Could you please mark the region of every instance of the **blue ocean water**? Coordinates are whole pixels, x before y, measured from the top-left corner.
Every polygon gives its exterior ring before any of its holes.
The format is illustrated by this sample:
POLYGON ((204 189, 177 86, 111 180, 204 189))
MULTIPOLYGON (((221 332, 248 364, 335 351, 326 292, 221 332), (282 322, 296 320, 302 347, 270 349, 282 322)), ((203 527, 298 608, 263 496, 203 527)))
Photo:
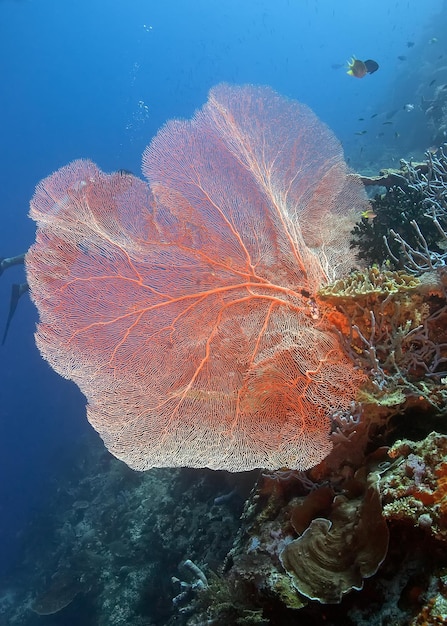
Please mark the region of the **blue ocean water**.
MULTIPOLYGON (((29 202, 38 181, 75 158, 92 158, 105 172, 125 168, 139 175, 142 151, 163 123, 174 117, 188 117, 205 102, 209 88, 220 82, 266 84, 283 94, 309 105, 337 134, 353 167, 368 170, 392 164, 402 156, 421 155, 431 142, 419 101, 423 95, 430 96, 430 84, 447 62, 446 1, 378 0, 374 3, 363 0, 246 0, 167 0, 160 3, 142 0, 6 0, 0 3, 0 125, 1 157, 0 180, 0 258, 24 253, 34 239, 34 223, 27 217, 29 202), (376 59, 381 69, 361 80, 346 75, 346 60, 353 56, 376 59), (402 108, 407 104, 415 105, 411 112, 402 108)), ((38 315, 26 295, 20 302, 4 346, 0 349, 0 575, 15 562, 21 534, 58 471, 60 461, 90 427, 86 419, 84 398, 72 383, 62 380, 41 358, 32 339, 38 315)), ((0 279, 0 330, 6 321, 11 284, 25 280, 22 266, 7 270, 0 279)))

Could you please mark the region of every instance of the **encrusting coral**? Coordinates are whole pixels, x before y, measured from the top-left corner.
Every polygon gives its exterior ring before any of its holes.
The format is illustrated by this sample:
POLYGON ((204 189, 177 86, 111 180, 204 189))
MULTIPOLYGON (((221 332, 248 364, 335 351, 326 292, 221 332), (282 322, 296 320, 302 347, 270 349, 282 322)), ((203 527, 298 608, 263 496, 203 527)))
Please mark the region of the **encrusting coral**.
POLYGON ((432 431, 423 441, 399 440, 391 447, 388 453, 390 459, 396 459, 390 469, 384 472, 379 481, 379 490, 383 500, 383 511, 385 518, 391 522, 404 522, 421 529, 437 540, 445 542, 447 538, 447 436, 432 431))

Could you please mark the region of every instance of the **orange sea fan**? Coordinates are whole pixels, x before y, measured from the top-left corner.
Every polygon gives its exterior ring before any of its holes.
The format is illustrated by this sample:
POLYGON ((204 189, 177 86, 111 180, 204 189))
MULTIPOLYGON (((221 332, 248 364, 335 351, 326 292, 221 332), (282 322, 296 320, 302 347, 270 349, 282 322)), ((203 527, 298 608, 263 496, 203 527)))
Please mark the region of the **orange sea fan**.
POLYGON ((88 419, 99 432, 111 452, 137 470, 155 466, 188 466, 241 471, 257 467, 306 469, 316 464, 330 452, 330 412, 348 407, 363 377, 343 355, 336 335, 324 311, 317 312, 315 297, 319 286, 355 265, 347 234, 357 216, 368 204, 359 180, 348 173, 338 141, 307 107, 281 97, 268 88, 220 86, 211 91, 209 101, 190 121, 171 121, 161 130, 143 155, 143 170, 151 186, 130 175, 104 175, 92 162, 75 161, 38 184, 31 206, 31 215, 38 225, 36 241, 25 259, 31 294, 41 317, 35 340, 43 355, 62 376, 74 380, 88 399, 88 419))

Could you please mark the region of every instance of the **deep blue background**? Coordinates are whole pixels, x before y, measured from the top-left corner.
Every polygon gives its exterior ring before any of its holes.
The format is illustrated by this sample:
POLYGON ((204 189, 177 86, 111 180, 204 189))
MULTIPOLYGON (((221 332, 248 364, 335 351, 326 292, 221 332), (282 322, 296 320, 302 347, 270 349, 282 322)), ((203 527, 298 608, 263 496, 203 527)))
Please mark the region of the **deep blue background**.
MULTIPOLYGON (((447 10, 442 0, 365 1, 361 0, 125 0, 7 0, 0 3, 0 257, 23 253, 33 241, 34 225, 26 215, 36 182, 71 160, 82 157, 93 159, 105 172, 125 167, 139 174, 142 151, 160 126, 171 117, 188 117, 205 102, 208 88, 221 81, 268 84, 280 92, 310 105, 341 139, 352 163, 358 164, 360 141, 366 164, 383 153, 399 155, 399 147, 371 135, 359 138, 359 117, 368 118, 377 111, 384 116, 387 101, 403 105, 411 94, 398 94, 399 78, 421 70, 422 48, 429 82, 431 63, 440 62, 445 33, 437 30, 437 12, 447 10), (346 68, 333 69, 331 64, 344 64, 350 56, 378 59, 380 71, 359 81, 346 75, 346 68), (427 41, 436 36, 431 53, 427 53, 427 41), (406 46, 408 40, 416 42, 413 49, 406 46), (407 55, 405 62, 397 60, 398 55, 407 55)), ((26 296, 21 301, 7 341, 0 353, 0 573, 13 559, 23 525, 45 496, 45 491, 57 476, 60 459, 89 426, 85 418, 84 399, 74 385, 59 378, 41 358, 34 344, 33 331, 38 316, 26 296)), ((6 319, 11 283, 24 281, 23 267, 7 271, 0 279, 0 332, 6 319)))

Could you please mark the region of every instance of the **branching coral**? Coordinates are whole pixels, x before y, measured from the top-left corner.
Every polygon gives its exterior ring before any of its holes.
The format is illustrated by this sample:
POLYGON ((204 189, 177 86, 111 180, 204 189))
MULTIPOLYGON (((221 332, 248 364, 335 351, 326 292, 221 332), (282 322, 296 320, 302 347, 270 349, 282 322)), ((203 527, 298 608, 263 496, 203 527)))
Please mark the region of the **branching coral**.
MULTIPOLYGON (((417 244, 417 237, 414 229, 411 225, 411 221, 416 219, 421 220, 425 230, 429 229, 431 225, 429 218, 423 216, 422 200, 424 195, 418 190, 410 189, 403 178, 400 184, 389 187, 384 194, 376 194, 371 202, 374 218, 362 217, 352 231, 351 247, 356 248, 358 258, 364 261, 369 265, 376 263, 380 265, 385 261, 389 261, 396 268, 403 265, 398 259, 400 248, 400 244, 389 237, 391 230, 401 233, 413 247, 417 244)), ((429 239, 431 246, 439 237, 438 232, 433 227, 429 239)))
POLYGON ((437 272, 427 272, 419 277, 407 271, 396 271, 382 270, 374 267, 362 272, 354 272, 349 276, 321 289, 318 296, 342 314, 339 320, 333 315, 334 320, 345 339, 345 346, 348 354, 361 368, 370 373, 371 388, 363 390, 361 399, 386 406, 400 406, 408 396, 424 398, 433 407, 442 406, 445 400, 443 380, 447 373, 447 333, 445 329, 447 313, 442 276, 437 272))
POLYGON ((425 164, 416 164, 402 160, 397 183, 388 188, 385 194, 375 196, 372 202, 373 219, 364 217, 356 225, 352 231, 351 246, 358 249, 358 257, 370 263, 382 263, 386 260, 395 266, 417 273, 445 266, 447 257, 447 157, 443 146, 435 153, 427 151, 425 164))
POLYGON ((409 221, 414 230, 415 243, 408 239, 404 233, 390 229, 390 233, 401 248, 401 256, 405 261, 405 265, 410 271, 421 272, 445 266, 447 258, 447 157, 442 146, 435 155, 431 150, 426 153, 428 169, 426 174, 414 168, 410 162, 402 161, 405 167, 408 183, 409 193, 419 193, 422 199, 421 204, 422 208, 421 215, 409 221), (425 220, 429 220, 428 225, 425 220))

